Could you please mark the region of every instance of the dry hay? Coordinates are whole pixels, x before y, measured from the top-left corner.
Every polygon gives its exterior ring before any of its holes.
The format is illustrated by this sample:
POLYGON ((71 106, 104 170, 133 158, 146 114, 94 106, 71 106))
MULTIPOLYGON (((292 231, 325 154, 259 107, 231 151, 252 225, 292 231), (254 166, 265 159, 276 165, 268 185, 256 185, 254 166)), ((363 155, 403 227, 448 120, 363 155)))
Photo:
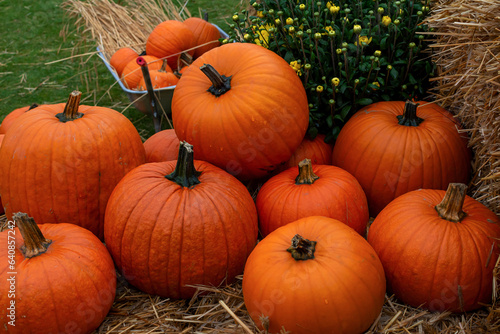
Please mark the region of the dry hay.
POLYGON ((175 4, 172 0, 127 0, 123 5, 110 0, 92 0, 88 1, 72 0, 66 0, 63 4, 64 10, 70 15, 76 18, 76 25, 82 35, 90 36, 91 39, 97 42, 108 62, 112 54, 121 47, 130 47, 140 54, 144 49, 147 38, 151 32, 159 23, 171 19, 182 21, 190 15, 188 9, 180 5, 175 4))
POLYGON ((463 124, 470 137, 470 145, 475 153, 474 164, 474 176, 469 189, 471 196, 478 200, 500 215, 500 52, 500 2, 484 0, 442 0, 432 5, 432 11, 427 20, 427 24, 434 29, 435 36, 433 45, 434 59, 438 67, 438 76, 434 79, 435 87, 432 92, 441 105, 456 114, 463 124))
MULTIPOLYGON (((268 332, 259 330, 246 311, 242 291, 242 275, 238 276, 233 284, 219 287, 203 286, 196 286, 198 292, 189 300, 173 300, 150 295, 140 291, 129 284, 121 274, 117 273, 118 282, 115 300, 110 311, 101 325, 93 334, 145 333, 202 333, 264 334, 268 332)), ((500 258, 498 258, 494 273, 494 289, 491 305, 486 305, 483 309, 467 314, 433 313, 423 309, 410 307, 399 302, 392 296, 386 296, 385 303, 379 316, 366 333, 380 333, 463 334, 500 333, 500 258)), ((7 220, 4 214, 0 219, 0 231, 5 230, 7 220)))

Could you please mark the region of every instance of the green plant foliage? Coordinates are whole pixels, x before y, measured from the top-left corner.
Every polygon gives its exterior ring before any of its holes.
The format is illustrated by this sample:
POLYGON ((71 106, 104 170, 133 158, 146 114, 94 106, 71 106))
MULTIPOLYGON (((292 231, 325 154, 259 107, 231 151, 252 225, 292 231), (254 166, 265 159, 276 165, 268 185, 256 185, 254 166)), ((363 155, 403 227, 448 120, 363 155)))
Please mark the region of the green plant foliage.
POLYGON ((349 117, 363 106, 379 101, 403 100, 423 97, 429 87, 429 79, 433 74, 435 67, 429 56, 424 33, 428 30, 423 20, 430 10, 430 0, 415 1, 411 0, 336 0, 330 1, 290 0, 250 0, 251 10, 243 10, 231 16, 234 23, 230 26, 230 38, 222 42, 227 43, 235 41, 259 44, 275 52, 287 61, 301 78, 308 95, 310 114, 309 134, 314 137, 318 133, 325 133, 328 141, 334 139, 349 117))

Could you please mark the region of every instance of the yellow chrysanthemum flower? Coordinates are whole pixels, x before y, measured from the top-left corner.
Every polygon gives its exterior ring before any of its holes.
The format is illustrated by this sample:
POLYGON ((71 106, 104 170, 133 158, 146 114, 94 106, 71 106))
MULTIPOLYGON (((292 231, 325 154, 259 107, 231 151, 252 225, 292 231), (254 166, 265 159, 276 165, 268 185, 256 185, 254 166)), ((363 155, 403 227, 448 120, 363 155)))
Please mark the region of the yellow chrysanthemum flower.
POLYGON ((290 65, 295 72, 296 72, 298 76, 301 76, 302 72, 301 71, 302 65, 297 61, 292 61, 291 60, 290 65))
POLYGON ((387 26, 385 27, 389 26, 390 22, 391 24, 391 18, 388 16, 383 16, 382 20, 381 24, 382 22, 382 25, 387 26))
MULTIPOLYGON (((368 38, 367 36, 359 36, 359 41, 362 46, 367 45, 372 41, 372 37, 368 38)), ((357 42, 353 43, 357 46, 357 42)))
POLYGON ((258 26, 253 26, 253 29, 256 30, 257 34, 259 35, 257 39, 255 39, 255 43, 258 45, 262 46, 267 47, 269 42, 269 29, 274 27, 272 25, 268 24, 264 25, 266 26, 262 26, 256 27, 258 26))
POLYGON ((338 86, 340 82, 340 79, 337 77, 335 77, 331 79, 331 81, 334 86, 338 86))

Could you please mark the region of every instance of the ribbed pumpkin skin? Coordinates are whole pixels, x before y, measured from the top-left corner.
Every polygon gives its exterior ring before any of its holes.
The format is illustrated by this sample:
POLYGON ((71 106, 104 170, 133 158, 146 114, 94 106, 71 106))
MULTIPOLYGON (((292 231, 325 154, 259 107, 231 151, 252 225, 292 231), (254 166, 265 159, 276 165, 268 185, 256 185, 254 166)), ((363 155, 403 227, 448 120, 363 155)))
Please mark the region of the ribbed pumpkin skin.
POLYGON ((259 243, 249 257, 246 264, 243 279, 243 294, 246 307, 254 322, 262 328, 259 318, 261 315, 269 317, 269 333, 280 333, 282 326, 292 334, 327 333, 357 334, 366 331, 379 315, 383 305, 386 285, 383 268, 375 252, 365 239, 344 224, 334 219, 317 216, 311 216, 291 223, 274 231, 259 243), (287 249, 291 244, 291 239, 297 234, 317 243, 313 259, 297 261, 293 259, 287 249))
POLYGON ((309 123, 309 112, 306 94, 300 79, 286 61, 274 53, 258 45, 247 43, 229 43, 208 51, 195 61, 181 77, 174 92, 172 102, 172 113, 173 125, 179 139, 187 141, 196 148, 195 158, 210 162, 236 176, 240 179, 253 179, 267 176, 281 164, 287 161, 302 141, 309 123), (198 68, 204 64, 211 64, 222 76, 231 77, 231 89, 218 98, 207 90, 213 84, 198 68))
POLYGON ((166 161, 177 160, 179 148, 179 139, 178 139, 174 129, 166 129, 154 134, 150 137, 144 142, 144 146, 146 154, 146 162, 159 162, 166 161))
MULTIPOLYGON (((4 212, 4 208, 0 197, 0 214, 4 214, 5 210, 4 212)), ((5 134, 0 134, 0 149, 5 135, 5 134)))
POLYGON ((25 244, 18 229, 14 229, 14 234, 7 229, 0 233, 0 243, 5 246, 0 248, 0 307, 4 310, 0 314, 0 333, 8 329, 9 334, 92 333, 101 324, 111 307, 114 300, 116 287, 116 274, 113 262, 104 245, 90 232, 72 224, 62 224, 45 224, 39 226, 44 236, 52 241, 46 252, 38 256, 28 259, 24 257, 19 248, 25 244), (7 244, 15 236, 15 327, 7 324, 11 319, 6 316, 11 299, 8 292, 10 288, 8 278, 12 276, 9 264, 7 244))
POLYGON ((201 172, 200 183, 191 188, 184 188, 164 177, 174 171, 176 161, 165 162, 144 164, 131 171, 116 187, 109 201, 105 217, 105 240, 116 265, 130 283, 145 292, 175 299, 192 297, 196 289, 184 286, 188 284, 218 285, 224 282, 231 283, 237 275, 242 273, 246 259, 255 245, 257 238, 257 216, 255 206, 247 189, 236 179, 227 173, 206 162, 195 161, 195 169, 201 172))
POLYGON ((145 153, 142 141, 136 129, 128 119, 117 111, 102 107, 80 106, 79 111, 85 116, 65 123, 58 120, 55 115, 63 111, 65 104, 39 106, 35 112, 29 112, 22 115, 5 136, 0 152, 0 190, 7 217, 11 217, 14 212, 27 212, 38 224, 70 222, 88 229, 102 239, 105 207, 113 188, 128 171, 145 162, 145 153))
POLYGON ((10 127, 12 126, 13 122, 17 120, 17 118, 26 112, 32 107, 30 106, 26 106, 24 107, 18 108, 7 114, 0 125, 0 134, 5 134, 10 127))
MULTIPOLYGON (((140 66, 134 58, 133 60, 129 61, 123 70, 121 78, 127 88, 131 89, 136 89, 139 83, 143 77, 142 70, 140 66)), ((152 56, 142 56, 147 63, 148 69, 149 71, 158 70, 162 67, 162 62, 159 58, 152 56)))
POLYGON ((189 50, 195 47, 195 38, 192 32, 183 21, 171 20, 167 20, 156 26, 150 34, 146 43, 146 51, 147 55, 154 56, 162 59, 166 57, 168 64, 173 70, 177 69, 177 62, 181 53, 185 51, 190 55, 194 55, 194 50, 189 50))
POLYGON ((399 101, 375 103, 360 110, 344 125, 333 148, 332 164, 341 167, 353 175, 359 181, 367 196, 371 216, 375 217, 385 206, 395 198, 407 192, 418 189, 446 189, 450 182, 468 183, 470 176, 470 165, 471 153, 467 146, 467 137, 456 130, 461 127, 449 112, 435 104, 428 104, 424 101, 419 101, 420 105, 417 109, 417 116, 425 120, 418 127, 399 125, 397 116, 403 114, 405 102, 399 101))
POLYGON ((479 202, 467 196, 464 202, 463 210, 468 214, 462 221, 457 223, 448 221, 439 217, 434 207, 443 199, 445 191, 424 189, 410 192, 399 197, 389 204, 376 218, 369 229, 368 240, 379 256, 385 270, 389 290, 405 303, 415 307, 422 306, 433 311, 460 311, 460 301, 458 293, 458 285, 462 287, 464 312, 483 307, 478 303, 491 304, 492 284, 493 276, 492 272, 499 254, 498 243, 500 236, 500 221, 497 216, 479 202), (493 242, 496 243, 494 252, 488 261, 493 242))
POLYGON ((195 45, 198 46, 206 43, 210 43, 203 46, 196 48, 193 56, 195 60, 204 53, 216 47, 220 46, 220 42, 218 41, 221 37, 219 30, 215 26, 208 22, 203 19, 196 17, 190 17, 183 21, 193 33, 195 40, 195 45))
POLYGON ((307 135, 303 140, 299 146, 295 151, 292 156, 287 162, 281 169, 284 170, 298 165, 298 163, 304 159, 310 159, 313 164, 322 165, 332 165, 332 155, 333 145, 325 142, 325 135, 319 134, 314 139, 310 139, 307 135))
POLYGON ((355 230, 361 235, 365 235, 366 228, 369 218, 367 199, 360 185, 352 175, 338 167, 326 165, 312 165, 313 171, 319 178, 312 184, 296 184, 295 180, 298 175, 298 167, 292 167, 269 179, 260 189, 257 195, 256 204, 259 217, 259 224, 260 232, 265 236, 280 227, 301 218, 313 215, 320 215, 336 219, 341 221, 355 230))
POLYGON ((128 47, 124 47, 119 49, 114 53, 110 59, 110 64, 115 70, 119 77, 120 77, 126 65, 131 61, 136 59, 139 55, 136 51, 128 47))

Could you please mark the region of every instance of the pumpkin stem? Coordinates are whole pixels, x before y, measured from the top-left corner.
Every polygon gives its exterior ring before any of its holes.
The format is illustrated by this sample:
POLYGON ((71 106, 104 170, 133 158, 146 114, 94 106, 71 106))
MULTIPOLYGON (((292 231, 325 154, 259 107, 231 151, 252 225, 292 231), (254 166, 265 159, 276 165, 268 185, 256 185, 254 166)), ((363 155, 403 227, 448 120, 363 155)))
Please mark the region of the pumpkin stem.
POLYGON ((200 67, 200 69, 209 79, 212 83, 212 85, 207 91, 218 97, 222 95, 231 89, 230 80, 231 82, 231 77, 227 77, 218 73, 212 65, 208 64, 205 64, 200 67))
POLYGON ((439 204, 435 206, 435 208, 441 218, 453 222, 459 222, 467 215, 462 209, 464 201, 466 196, 466 192, 467 186, 461 183, 450 183, 442 201, 439 204))
POLYGON ((34 103, 32 104, 31 104, 27 111, 34 109, 38 107, 38 104, 34 103))
POLYGON ((418 103, 412 102, 414 101, 407 100, 404 107, 403 115, 401 115, 397 116, 399 125, 410 126, 417 126, 425 120, 417 116, 417 111, 418 103))
POLYGON ((81 92, 77 91, 73 91, 69 96, 68 100, 62 113, 59 113, 55 115, 61 122, 65 123, 82 117, 83 113, 78 112, 81 96, 81 92))
POLYGON ((24 240, 24 245, 20 249, 25 258, 30 258, 35 257, 41 254, 46 252, 49 246, 53 242, 50 240, 45 238, 42 233, 38 226, 32 217, 30 217, 25 213, 17 212, 19 213, 15 213, 13 217, 20 232, 24 240))
POLYGON ((172 173, 165 176, 168 180, 172 181, 183 187, 192 187, 200 183, 198 177, 202 174, 195 169, 194 163, 193 146, 182 140, 180 143, 177 163, 175 169, 172 173))
POLYGON ((292 239, 291 246, 287 250, 296 261, 303 260, 314 259, 315 247, 317 243, 316 241, 311 241, 302 237, 297 233, 292 239))
POLYGON ((299 175, 296 178, 295 182, 297 185, 304 184, 313 184, 319 177, 313 172, 311 160, 307 158, 299 162, 298 167, 299 171, 299 175))

